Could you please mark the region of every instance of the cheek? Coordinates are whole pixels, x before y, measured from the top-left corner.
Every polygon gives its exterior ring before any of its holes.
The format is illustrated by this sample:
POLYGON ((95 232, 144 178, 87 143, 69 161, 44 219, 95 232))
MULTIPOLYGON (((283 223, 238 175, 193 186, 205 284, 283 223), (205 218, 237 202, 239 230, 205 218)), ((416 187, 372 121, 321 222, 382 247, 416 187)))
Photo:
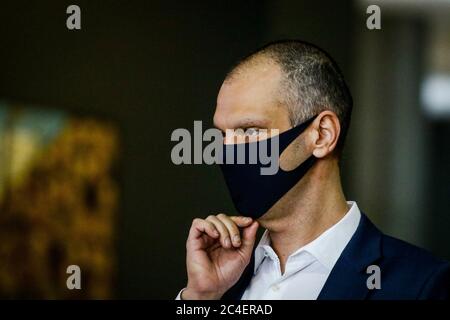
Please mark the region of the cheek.
POLYGON ((285 171, 290 171, 296 168, 310 156, 306 151, 306 148, 300 136, 284 150, 280 157, 280 168, 285 171))

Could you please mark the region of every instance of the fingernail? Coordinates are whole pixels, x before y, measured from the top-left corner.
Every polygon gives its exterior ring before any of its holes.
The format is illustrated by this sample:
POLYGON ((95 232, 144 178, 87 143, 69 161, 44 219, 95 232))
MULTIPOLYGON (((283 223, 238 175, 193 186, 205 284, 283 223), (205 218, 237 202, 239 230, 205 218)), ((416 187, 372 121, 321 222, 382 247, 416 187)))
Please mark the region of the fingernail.
POLYGON ((235 244, 239 245, 241 242, 239 235, 234 235, 233 240, 235 243, 235 244))
POLYGON ((230 247, 231 246, 230 239, 228 236, 224 241, 225 247, 230 247))

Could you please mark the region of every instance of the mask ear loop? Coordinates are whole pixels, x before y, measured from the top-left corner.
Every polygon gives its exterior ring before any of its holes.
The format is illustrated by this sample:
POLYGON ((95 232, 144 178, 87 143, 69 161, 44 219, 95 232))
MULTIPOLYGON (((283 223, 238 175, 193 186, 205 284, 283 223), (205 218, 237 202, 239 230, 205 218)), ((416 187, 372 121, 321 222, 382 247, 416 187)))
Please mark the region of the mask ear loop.
MULTIPOLYGON (((287 147, 307 129, 312 122, 317 118, 317 114, 309 119, 297 126, 292 128, 285 132, 281 133, 279 138, 283 135, 285 135, 283 139, 279 139, 279 157, 280 157, 287 147)), ((313 165, 317 159, 312 153, 307 159, 302 162, 295 168, 287 171, 282 169, 279 164, 279 170, 286 173, 291 172, 298 170, 306 171, 310 169, 313 165)))
POLYGON ((296 126, 278 135, 279 145, 279 154, 281 155, 282 152, 301 134, 306 130, 309 126, 317 117, 317 115, 315 115, 315 116, 296 126))

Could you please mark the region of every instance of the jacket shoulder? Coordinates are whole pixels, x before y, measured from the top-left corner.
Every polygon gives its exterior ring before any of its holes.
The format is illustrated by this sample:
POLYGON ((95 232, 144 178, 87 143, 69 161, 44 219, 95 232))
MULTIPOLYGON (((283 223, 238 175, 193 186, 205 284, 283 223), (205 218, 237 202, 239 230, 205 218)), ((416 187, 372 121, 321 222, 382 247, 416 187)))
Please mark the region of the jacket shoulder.
POLYGON ((382 235, 382 254, 383 268, 386 272, 388 286, 393 290, 397 290, 402 287, 407 287, 411 289, 410 294, 414 295, 416 299, 433 299, 448 298, 450 291, 450 263, 434 256, 429 252, 416 246, 390 236, 382 235))
POLYGON ((411 265, 413 263, 418 265, 419 268, 431 268, 431 269, 450 263, 442 259, 436 257, 432 254, 426 250, 414 245, 399 239, 383 234, 382 237, 382 256, 387 259, 404 260, 408 261, 411 265))

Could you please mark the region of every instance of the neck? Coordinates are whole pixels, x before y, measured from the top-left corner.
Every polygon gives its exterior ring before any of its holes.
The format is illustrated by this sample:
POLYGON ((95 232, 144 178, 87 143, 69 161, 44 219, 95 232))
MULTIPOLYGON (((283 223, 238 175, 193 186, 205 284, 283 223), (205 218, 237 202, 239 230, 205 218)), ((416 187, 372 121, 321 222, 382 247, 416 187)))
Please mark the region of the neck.
POLYGON ((317 162, 294 188, 290 190, 276 206, 262 218, 259 221, 261 225, 269 231, 272 247, 279 257, 282 272, 284 273, 284 269, 287 258, 294 252, 315 239, 328 229, 339 221, 348 212, 348 207, 341 187, 339 171, 337 161, 333 160, 323 160, 317 162))

